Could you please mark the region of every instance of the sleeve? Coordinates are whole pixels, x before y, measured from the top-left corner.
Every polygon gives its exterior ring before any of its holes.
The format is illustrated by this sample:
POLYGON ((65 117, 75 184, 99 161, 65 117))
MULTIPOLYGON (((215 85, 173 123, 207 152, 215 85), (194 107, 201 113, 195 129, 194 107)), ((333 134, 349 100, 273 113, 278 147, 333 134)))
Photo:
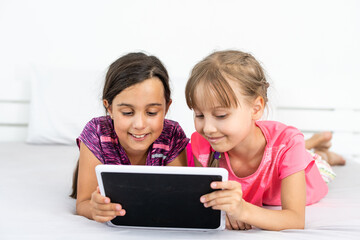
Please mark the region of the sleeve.
POLYGON ((165 165, 168 164, 174 160, 186 147, 190 140, 187 138, 185 133, 181 127, 176 121, 171 132, 170 138, 169 151, 167 154, 165 165))
POLYGON ((188 143, 186 149, 187 154, 187 158, 188 166, 190 167, 194 167, 195 165, 194 160, 194 156, 192 152, 192 150, 191 143, 188 143))
POLYGON ((208 165, 209 157, 210 154, 212 150, 211 146, 208 141, 197 132, 194 132, 191 137, 191 145, 193 154, 198 161, 205 167, 208 165))
POLYGON ((305 147, 305 143, 303 135, 301 133, 292 137, 286 145, 284 150, 280 157, 279 166, 279 179, 283 179, 299 171, 304 170, 307 172, 311 169, 314 163, 313 159, 307 151, 305 147))
POLYGON ((96 130, 97 129, 96 125, 97 127, 96 119, 93 119, 87 123, 79 137, 76 140, 77 144, 80 150, 80 142, 83 142, 88 148, 95 156, 100 162, 104 163, 104 160, 101 153, 102 149, 101 145, 100 138, 96 130))

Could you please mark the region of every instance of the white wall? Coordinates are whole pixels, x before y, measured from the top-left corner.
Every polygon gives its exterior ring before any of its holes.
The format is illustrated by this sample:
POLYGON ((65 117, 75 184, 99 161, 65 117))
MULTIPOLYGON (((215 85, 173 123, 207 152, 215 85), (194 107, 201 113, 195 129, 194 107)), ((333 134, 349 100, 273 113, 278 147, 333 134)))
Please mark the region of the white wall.
MULTIPOLYGON (((263 63, 272 83, 270 108, 277 111, 268 117, 296 124, 305 131, 311 132, 319 130, 319 125, 351 139, 350 144, 360 146, 358 122, 360 111, 360 98, 358 92, 360 76, 359 60, 360 52, 360 2, 347 0, 312 0, 292 1, 282 0, 270 1, 264 0, 250 1, 228 0, 224 1, 198 0, 170 1, 166 0, 150 1, 143 0, 119 1, 64 0, 60 1, 20 1, 6 0, 0 3, 0 141, 23 141, 26 137, 29 118, 29 104, 31 100, 30 81, 32 67, 42 66, 104 70, 114 60, 125 53, 135 51, 145 51, 159 57, 165 64, 169 71, 172 81, 174 103, 169 117, 178 120, 189 135, 193 131, 192 114, 186 107, 183 91, 188 75, 193 65, 214 50, 234 48, 250 52, 263 63), (322 112, 330 111, 330 115, 323 115, 315 120, 310 118, 319 108, 322 112), (299 108, 307 112, 291 118, 292 112, 299 108), (337 116, 351 116, 342 119, 337 116)), ((344 145, 339 149, 345 151, 344 145)))

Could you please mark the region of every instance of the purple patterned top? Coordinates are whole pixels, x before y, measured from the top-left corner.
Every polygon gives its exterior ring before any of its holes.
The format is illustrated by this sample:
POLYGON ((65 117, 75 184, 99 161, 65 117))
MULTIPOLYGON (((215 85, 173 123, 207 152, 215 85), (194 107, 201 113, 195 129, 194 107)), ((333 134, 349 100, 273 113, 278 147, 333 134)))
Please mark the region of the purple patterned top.
MULTIPOLYGON (((88 122, 79 137, 76 140, 79 148, 81 140, 97 158, 104 164, 127 165, 131 165, 126 153, 122 146, 119 144, 117 136, 115 132, 112 119, 108 116, 94 118, 88 122)), ((189 141, 180 125, 175 121, 164 119, 164 127, 162 132, 158 139, 156 139, 152 145, 150 145, 145 165, 162 166, 166 165, 176 158, 185 148, 189 141)))

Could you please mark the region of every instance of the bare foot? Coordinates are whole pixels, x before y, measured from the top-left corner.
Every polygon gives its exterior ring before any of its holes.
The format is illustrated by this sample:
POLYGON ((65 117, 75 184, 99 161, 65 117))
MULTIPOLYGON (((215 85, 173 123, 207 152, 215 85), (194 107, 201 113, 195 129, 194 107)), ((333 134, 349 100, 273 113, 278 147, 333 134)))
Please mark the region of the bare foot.
POLYGON ((315 149, 315 153, 319 155, 325 160, 329 163, 329 165, 333 166, 340 165, 345 165, 346 161, 342 156, 334 152, 332 152, 326 149, 315 149))
POLYGON ((345 165, 346 161, 342 156, 334 152, 328 151, 327 150, 328 154, 327 152, 328 157, 328 161, 329 165, 333 166, 338 165, 345 165))
POLYGON ((311 149, 316 148, 329 149, 331 146, 332 133, 330 132, 319 132, 321 133, 316 133, 310 138, 305 141, 305 145, 306 149, 310 150, 311 149))

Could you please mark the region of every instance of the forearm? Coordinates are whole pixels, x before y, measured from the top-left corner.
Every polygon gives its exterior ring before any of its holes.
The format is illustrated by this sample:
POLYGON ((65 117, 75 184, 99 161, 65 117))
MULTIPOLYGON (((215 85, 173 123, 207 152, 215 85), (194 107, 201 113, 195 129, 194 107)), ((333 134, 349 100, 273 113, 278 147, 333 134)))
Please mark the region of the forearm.
POLYGON ((274 210, 262 208, 246 202, 244 200, 242 219, 239 220, 259 228, 269 230, 273 230, 277 231, 287 229, 304 229, 305 225, 305 213, 299 213, 295 211, 287 209, 281 210, 274 210))

